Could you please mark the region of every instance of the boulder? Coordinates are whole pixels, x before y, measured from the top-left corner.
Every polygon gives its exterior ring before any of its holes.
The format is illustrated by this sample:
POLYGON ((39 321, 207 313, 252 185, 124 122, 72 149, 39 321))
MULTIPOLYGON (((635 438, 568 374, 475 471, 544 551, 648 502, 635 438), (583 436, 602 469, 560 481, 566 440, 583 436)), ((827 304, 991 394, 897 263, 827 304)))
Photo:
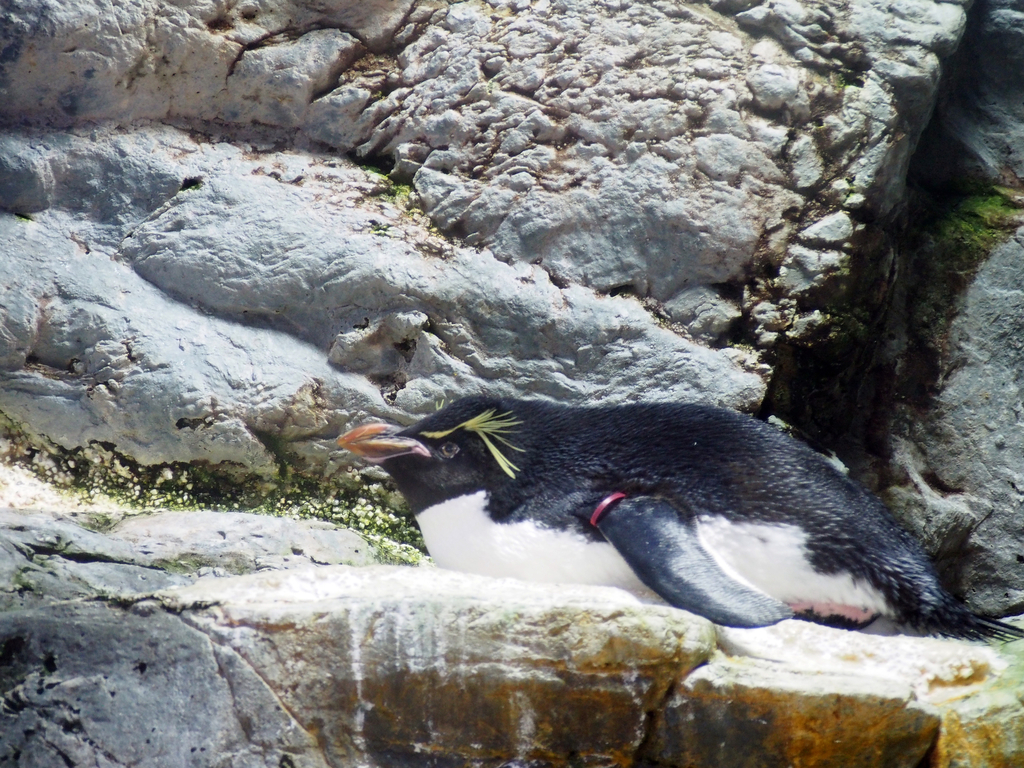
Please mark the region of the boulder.
POLYGON ((896 503, 908 511, 903 517, 908 527, 941 556, 947 575, 977 611, 992 613, 1014 612, 1024 606, 1024 552, 1021 541, 1019 521, 1024 509, 1024 477, 1020 471, 1024 457, 1024 435, 1019 420, 1024 395, 1018 375, 1024 360, 1024 323, 1017 310, 1024 295, 1020 266, 1024 258, 1024 229, 1020 229, 981 264, 950 325, 940 370, 943 379, 927 412, 910 417, 903 409, 896 412, 894 464, 902 468, 906 480, 889 491, 896 503))
POLYGON ((961 6, 917 0, 898 13, 881 4, 831 0, 826 11, 791 3, 678 6, 592 2, 342 3, 138 3, 127 9, 55 0, 3 8, 0 119, 5 120, 0 222, 11 262, 2 300, 0 410, 29 430, 68 449, 101 441, 143 465, 196 460, 272 475, 282 439, 294 466, 321 477, 338 469, 323 438, 368 415, 407 421, 430 410, 439 399, 483 391, 581 401, 685 398, 756 410, 775 358, 746 348, 710 349, 741 335, 763 353, 813 324, 822 339, 841 318, 835 303, 881 306, 857 287, 887 279, 887 262, 861 253, 877 246, 902 195, 906 165, 936 97, 940 59, 954 50, 966 22, 961 6), (366 158, 413 188, 410 198, 340 155, 366 158), (454 243, 431 231, 410 200, 454 243))
POLYGON ((536 266, 497 262, 491 253, 452 247, 380 196, 388 188, 345 161, 314 154, 291 154, 285 159, 249 157, 238 147, 205 144, 175 128, 150 128, 83 135, 9 138, 11 152, 63 167, 68 146, 82 162, 66 172, 76 179, 58 194, 74 195, 73 206, 109 208, 90 221, 55 206, 26 219, 7 214, 0 223, 10 244, 4 308, 8 327, 0 410, 29 430, 69 449, 98 441, 143 464, 196 461, 233 466, 268 477, 278 473, 280 444, 294 466, 319 475, 334 473, 346 458, 330 456, 331 436, 370 415, 405 422, 444 399, 468 393, 527 394, 571 400, 661 398, 711 401, 751 409, 764 391, 763 380, 725 353, 701 347, 664 328, 633 299, 600 296, 581 286, 558 287, 536 266), (78 185, 96 187, 90 198, 71 193, 78 185), (152 189, 152 202, 132 193, 137 188, 152 189))
POLYGON ((535 584, 452 573, 429 567, 304 566, 231 577, 201 578, 194 584, 118 600, 52 603, 0 614, 0 652, 5 708, 0 714, 0 756, 45 766, 69 760, 160 765, 179 760, 194 765, 431 765, 470 762, 495 768, 510 761, 553 766, 662 764, 672 766, 787 765, 918 766, 928 753, 933 765, 1011 765, 1020 760, 1024 710, 1011 692, 1021 673, 1021 660, 983 646, 922 638, 869 636, 792 620, 761 630, 716 631, 707 621, 612 588, 535 584))
POLYGON ((965 179, 979 179, 1018 187, 1024 175, 1024 164, 1019 149, 1024 138, 1024 85, 1016 74, 1024 64, 1024 12, 1018 0, 987 0, 972 7, 962 44, 952 58, 941 89, 936 117, 922 138, 920 161, 915 163, 914 176, 931 185, 961 184, 965 179))
POLYGON ((45 768, 80 764, 157 766, 176 765, 211 766, 322 767, 327 765, 313 735, 299 727, 278 702, 273 693, 243 660, 172 614, 145 603, 129 610, 96 603, 72 603, 0 614, 0 649, 4 663, 0 670, 5 706, 0 718, 0 760, 45 768))

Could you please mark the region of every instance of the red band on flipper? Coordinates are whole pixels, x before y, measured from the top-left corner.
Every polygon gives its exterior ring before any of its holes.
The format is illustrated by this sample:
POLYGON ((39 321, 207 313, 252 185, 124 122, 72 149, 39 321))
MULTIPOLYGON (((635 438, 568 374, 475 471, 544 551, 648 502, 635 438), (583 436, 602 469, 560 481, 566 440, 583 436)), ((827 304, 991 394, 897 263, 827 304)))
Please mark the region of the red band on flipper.
POLYGON ((590 518, 590 524, 596 527, 600 519, 603 515, 611 506, 625 498, 626 494, 620 492, 616 492, 609 495, 598 504, 590 518))

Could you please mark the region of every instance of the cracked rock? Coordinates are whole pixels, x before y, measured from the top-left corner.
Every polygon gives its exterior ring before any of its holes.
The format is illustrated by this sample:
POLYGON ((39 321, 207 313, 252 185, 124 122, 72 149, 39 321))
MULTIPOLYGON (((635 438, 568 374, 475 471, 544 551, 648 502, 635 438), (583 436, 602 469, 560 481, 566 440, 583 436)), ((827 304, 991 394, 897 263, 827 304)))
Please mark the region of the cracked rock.
POLYGON ((6 661, 0 680, 4 694, 0 760, 39 766, 90 764, 102 766, 133 765, 259 766, 269 768, 287 764, 309 768, 327 768, 313 735, 301 728, 280 704, 276 696, 242 659, 173 615, 148 606, 132 612, 100 604, 67 604, 0 614, 0 644, 6 661))
MULTIPOLYGON (((324 473, 325 434, 370 415, 405 422, 425 413, 438 399, 479 392, 614 402, 649 398, 710 401, 752 411, 765 391, 764 379, 735 364, 739 357, 705 350, 675 335, 629 296, 682 308, 695 287, 738 296, 764 259, 775 265, 800 252, 790 221, 813 233, 820 212, 855 206, 876 236, 901 198, 906 164, 936 95, 938 66, 963 31, 962 8, 916 0, 898 13, 881 4, 832 0, 820 9, 789 0, 715 5, 719 10, 576 0, 548 3, 245 3, 223 8, 190 2, 99 9, 70 0, 56 13, 22 4, 3 9, 0 118, 36 127, 5 131, 0 207, 11 264, 2 307, 0 410, 67 448, 99 440, 144 463, 187 461, 231 462, 269 476, 277 464, 254 431, 285 435, 299 468, 324 473), (386 185, 338 160, 336 151, 373 159, 413 188, 430 222, 469 247, 448 243, 386 194, 386 185), (376 348, 362 325, 407 312, 425 315, 429 324, 376 348), (62 402, 60 419, 40 402, 62 402), (168 121, 190 132, 144 122, 168 121)), ((843 281, 826 282, 798 258, 772 289, 797 292, 808 313, 845 297, 843 281)), ((735 315, 721 303, 715 311, 685 321, 699 340, 717 345, 735 315)), ((776 344, 778 332, 749 329, 760 347, 776 344)))
POLYGON ((787 258, 779 270, 779 282, 786 287, 791 295, 798 296, 823 287, 831 277, 841 272, 849 257, 838 251, 824 250, 815 250, 797 245, 791 245, 787 258))
POLYGON ((187 461, 233 462, 259 474, 277 474, 277 459, 268 452, 259 433, 280 434, 298 465, 319 473, 327 471, 331 435, 368 416, 406 422, 432 410, 438 401, 478 392, 614 402, 647 398, 703 400, 749 409, 760 399, 765 383, 721 354, 679 338, 633 299, 601 296, 581 286, 557 287, 542 266, 501 263, 490 252, 450 246, 388 200, 379 179, 330 156, 296 153, 248 156, 230 145, 203 143, 173 128, 94 132, 89 139, 60 139, 48 133, 21 136, 21 151, 84 185, 90 173, 109 184, 101 195, 109 213, 94 222, 80 218, 80 209, 94 210, 88 198, 70 199, 26 220, 0 214, 0 225, 11 243, 5 355, 9 372, 0 385, 0 411, 68 448, 101 441, 143 463, 187 461), (586 345, 597 351, 581 362, 575 352, 586 345), (151 199, 133 194, 138 185, 151 186, 151 199), (65 404, 59 411, 46 406, 51 397, 65 404), (120 162, 126 154, 138 158, 134 165, 120 162))
MULTIPOLYGON (((722 13, 735 13, 740 29, 713 11, 579 1, 554 4, 511 4, 495 0, 482 4, 340 3, 329 8, 286 2, 219 10, 188 4, 161 16, 153 3, 96 19, 94 36, 113 52, 95 67, 83 46, 86 10, 73 2, 61 24, 41 30, 30 12, 12 19, 12 53, 31 45, 44 58, 83 62, 52 77, 15 53, 6 65, 8 113, 66 123, 84 119, 201 119, 292 128, 343 151, 393 160, 395 178, 412 182, 432 219, 445 231, 489 248, 504 262, 542 262, 561 278, 604 292, 629 284, 642 296, 664 301, 694 285, 741 281, 752 265, 757 244, 791 209, 802 210, 837 178, 854 181, 846 196, 884 220, 902 196, 902 177, 912 147, 935 101, 939 57, 947 55, 963 31, 963 8, 917 0, 898 13, 883 4, 833 0, 820 9, 791 0, 714 5, 722 13), (811 116, 836 130, 850 125, 840 143, 825 144, 811 116), (148 48, 150 26, 164 56, 156 60, 148 48), (777 143, 779 134, 790 137, 784 152, 777 143), (769 121, 757 126, 754 111, 769 121)), ((46 186, 24 187, 21 206, 37 207, 46 186)), ((842 204, 841 196, 829 193, 828 205, 842 204)))
POLYGON ((311 31, 294 41, 248 50, 234 65, 227 78, 227 92, 220 101, 220 118, 232 122, 266 122, 285 127, 301 125, 309 104, 319 95, 334 88, 340 75, 364 51, 358 41, 350 35, 331 29, 311 31))

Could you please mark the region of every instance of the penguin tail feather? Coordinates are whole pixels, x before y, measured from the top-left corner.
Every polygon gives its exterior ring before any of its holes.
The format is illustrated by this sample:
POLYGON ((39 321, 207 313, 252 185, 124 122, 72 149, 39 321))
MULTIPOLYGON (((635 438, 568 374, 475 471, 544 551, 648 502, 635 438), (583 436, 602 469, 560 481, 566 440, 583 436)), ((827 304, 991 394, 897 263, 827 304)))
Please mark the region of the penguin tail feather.
POLYGON ((1008 642, 1024 639, 1024 629, 996 619, 976 615, 950 596, 941 608, 925 620, 923 629, 947 637, 979 641, 992 640, 1008 642))
POLYGON ((966 626, 962 626, 949 634, 953 636, 971 640, 995 640, 1003 642, 1009 642, 1024 639, 1024 629, 1012 625, 995 619, 977 616, 972 614, 972 620, 966 626))

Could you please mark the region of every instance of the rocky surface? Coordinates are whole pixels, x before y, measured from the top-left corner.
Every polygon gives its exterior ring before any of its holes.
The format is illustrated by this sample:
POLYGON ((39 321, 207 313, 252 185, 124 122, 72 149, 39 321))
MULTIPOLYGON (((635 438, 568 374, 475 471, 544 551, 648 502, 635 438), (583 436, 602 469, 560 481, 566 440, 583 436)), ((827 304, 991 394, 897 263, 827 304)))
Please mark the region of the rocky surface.
POLYGON ((221 582, 194 592, 168 593, 166 598, 191 623, 245 658, 305 728, 316 728, 329 764, 414 763, 431 757, 497 763, 510 759, 562 761, 573 752, 583 759, 627 763, 645 741, 649 712, 657 709, 675 675, 693 668, 708 655, 715 639, 710 625, 665 607, 647 607, 614 590, 538 587, 510 581, 476 580, 442 570, 391 569, 288 571, 275 580, 221 582), (191 606, 213 599, 219 604, 212 611, 191 611, 191 606), (294 626, 294 631, 278 633, 274 626, 294 626))
POLYGON ((920 276, 894 295, 895 315, 889 322, 890 347, 882 353, 891 383, 883 384, 892 401, 881 409, 890 413, 888 447, 882 452, 890 466, 881 471, 890 505, 901 512, 903 521, 936 556, 946 581, 982 612, 1015 612, 1024 608, 1024 552, 1018 524, 1024 499, 1020 467, 1024 449, 1021 332, 1021 265, 1024 260, 1024 200, 1021 196, 1022 81, 1010 73, 1019 71, 1024 33, 1021 3, 987 0, 974 4, 963 42, 946 71, 935 116, 910 171, 921 190, 919 205, 938 211, 943 226, 909 248, 904 271, 920 276), (985 184, 1009 185, 1000 189, 1001 202, 985 184), (960 207, 972 206, 978 215, 964 215, 960 207))
MULTIPOLYGON (((813 7, 792 1, 634 4, 597 2, 207 3, 141 3, 115 8, 70 0, 30 3, 0 5, 0 236, 5 244, 4 280, 0 281, 0 410, 34 441, 76 453, 85 446, 147 466, 192 462, 233 477, 275 478, 285 466, 315 478, 338 477, 348 459, 333 452, 332 436, 369 416, 407 423, 445 399, 483 391, 583 402, 649 399, 700 400, 752 411, 765 407, 807 427, 814 395, 854 383, 900 272, 891 243, 912 152, 939 96, 943 115, 954 115, 958 88, 940 62, 956 53, 968 18, 960 3, 836 1, 813 7), (830 383, 792 381, 809 372, 792 361, 805 353, 814 376, 847 373, 830 383), (353 164, 352 158, 391 172, 390 179, 353 164)), ((976 13, 958 63, 992 39, 1010 51, 1013 8, 987 5, 976 13)), ((997 612, 1021 607, 1017 585, 1000 600, 974 593, 974 581, 956 578, 976 607, 997 612)), ((959 65, 1002 94, 1014 87, 998 67, 959 65)), ((956 550, 963 539, 926 535, 935 554, 956 550)), ((1006 557, 983 555, 978 571, 1002 569, 1006 557)), ((979 531, 970 545, 982 551, 997 545, 979 531)))
POLYGON ((1019 469, 1024 436, 1021 430, 1020 266, 1024 255, 1024 199, 1020 192, 1020 79, 1008 74, 1020 68, 1021 4, 995 1, 978 2, 972 10, 964 41, 945 72, 935 117, 923 138, 910 172, 918 193, 915 203, 939 223, 907 246, 903 272, 915 276, 895 292, 883 358, 889 402, 880 409, 889 414, 888 444, 882 453, 889 465, 881 471, 888 502, 937 558, 946 581, 982 612, 1018 611, 1024 604, 1024 553, 1017 524, 1023 499, 1019 469))
MULTIPOLYGON (((871 636, 791 621, 762 630, 718 630, 698 617, 609 588, 532 584, 452 573, 429 567, 313 565, 304 557, 291 557, 250 575, 173 577, 190 584, 156 591, 94 583, 90 600, 53 592, 50 598, 0 613, 0 759, 26 765, 366 766, 460 764, 496 766, 512 761, 554 766, 659 764, 680 766, 834 764, 868 766, 1012 765, 1021 758, 1024 707, 1016 693, 1024 660, 981 645, 919 638, 871 636)), ((6 535, 23 554, 76 563, 169 562, 156 549, 173 514, 130 520, 106 536, 46 516, 6 513, 6 535)), ((303 540, 308 531, 289 521, 256 521, 217 515, 231 535, 210 545, 227 562, 243 561, 254 545, 236 534, 279 527, 269 553, 303 540)))
POLYGON ((1024 261, 1024 228, 995 250, 979 269, 950 328, 941 370, 942 383, 934 395, 932 408, 924 415, 914 417, 902 410, 896 411, 895 460, 910 480, 909 487, 894 489, 893 496, 915 514, 904 517, 916 534, 945 556, 947 571, 981 610, 997 611, 1024 605, 1024 551, 1017 522, 1024 511, 1024 433, 1021 429, 1024 400, 1019 373, 1024 363, 1024 324, 1017 310, 1024 295, 1020 266, 1024 261))
POLYGON ((146 604, 128 612, 99 604, 65 604, 42 610, 7 613, 0 620, 4 657, 3 759, 11 763, 45 767, 89 764, 104 765, 194 765, 281 766, 325 766, 312 736, 294 723, 264 684, 244 662, 174 616, 146 604))
POLYGON ((954 184, 966 178, 987 180, 1018 187, 1024 177, 1024 160, 1020 150, 1024 137, 1024 86, 1017 74, 1024 65, 1024 8, 1018 0, 983 0, 974 4, 963 41, 951 63, 935 118, 924 137, 921 154, 928 160, 917 163, 916 175, 931 184, 954 184))
POLYGON ((40 167, 63 166, 68 145, 82 160, 54 193, 85 209, 104 208, 97 220, 83 219, 55 204, 28 220, 7 214, 0 222, 5 240, 14 246, 4 296, 8 342, 0 411, 68 448, 99 440, 145 464, 195 460, 235 464, 265 475, 276 474, 279 462, 269 438, 283 441, 294 465, 330 472, 330 436, 368 414, 403 420, 405 413, 431 411, 439 400, 468 392, 525 393, 570 399, 658 397, 708 399, 750 409, 764 390, 760 378, 739 368, 731 355, 697 346, 662 327, 633 300, 599 296, 581 287, 558 288, 539 267, 497 263, 490 254, 450 246, 380 196, 388 187, 345 161, 307 153, 265 154, 201 140, 175 129, 151 127, 147 130, 95 132, 90 136, 7 136, 8 157, 35 158, 40 167), (150 201, 132 195, 138 188, 154 190, 150 201))
POLYGON ((92 531, 63 516, 38 512, 0 509, 0 612, 71 599, 97 596, 120 598, 189 583, 203 575, 219 576, 293 567, 308 563, 365 565, 375 562, 373 549, 358 534, 318 521, 302 521, 239 513, 195 512, 164 512, 124 519, 105 534, 92 531))
MULTIPOLYGON (((60 471, 97 456, 117 470, 178 463, 271 485, 292 470, 323 479, 345 468, 330 438, 368 415, 406 423, 454 396, 485 391, 581 402, 680 398, 777 413, 846 448, 855 472, 879 488, 974 609, 996 614, 1024 610, 1024 551, 1019 530, 1021 438, 1019 295, 1022 234, 994 250, 990 222, 968 259, 922 270, 945 253, 900 244, 908 172, 937 196, 968 182, 1021 186, 1020 2, 935 3, 930 0, 715 0, 707 4, 500 0, 156 2, 0 1, 0 415, 60 471), (911 330, 932 322, 912 305, 925 294, 938 311, 922 376, 911 330)), ((6 757, 33 764, 237 765, 595 763, 790 765, 817 761, 855 765, 1020 765, 1024 739, 1019 662, 964 645, 860 637, 837 658, 816 652, 853 636, 790 623, 759 637, 710 639, 708 625, 605 592, 545 594, 422 570, 354 572, 337 566, 223 578, 218 574, 355 558, 341 533, 238 518, 134 519, 105 536, 56 520, 2 517, 0 653, 6 757), (498 732, 440 705, 449 698, 504 724, 498 732), (203 554, 177 534, 205 539, 203 554)))
POLYGON ((879 3, 834 2, 821 11, 792 2, 754 6, 593 3, 209 4, 143 4, 110 9, 70 1, 4 5, 1 116, 13 126, 5 134, 0 206, 13 263, 5 294, 0 410, 65 447, 101 440, 142 463, 196 460, 237 463, 268 475, 276 461, 265 436, 286 440, 297 464, 320 474, 332 468, 320 436, 365 413, 400 418, 427 411, 438 399, 485 389, 571 400, 661 398, 710 400, 749 410, 762 398, 769 364, 738 348, 713 353, 689 340, 718 345, 741 330, 765 350, 786 336, 813 343, 832 334, 855 285, 884 278, 888 268, 882 224, 900 200, 905 168, 936 94, 940 58, 955 49, 966 19, 961 6, 921 1, 898 13, 879 3), (486 250, 452 246, 379 196, 389 189, 337 156, 348 151, 391 166, 436 226, 486 250), (188 133, 141 121, 174 122, 188 133), (275 130, 252 139, 255 123, 275 130))

